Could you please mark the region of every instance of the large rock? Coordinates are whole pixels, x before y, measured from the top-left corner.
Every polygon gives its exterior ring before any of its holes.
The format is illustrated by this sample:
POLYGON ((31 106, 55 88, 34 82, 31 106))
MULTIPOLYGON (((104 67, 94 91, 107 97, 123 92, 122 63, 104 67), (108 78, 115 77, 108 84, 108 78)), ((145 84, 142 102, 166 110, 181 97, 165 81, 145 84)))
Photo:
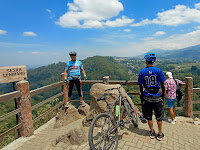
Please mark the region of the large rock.
MULTIPOLYGON (((109 85, 98 83, 96 83, 91 87, 90 92, 91 100, 92 98, 90 105, 90 111, 86 117, 83 121, 83 126, 89 126, 94 117, 98 114, 101 113, 108 111, 107 106, 105 102, 106 101, 97 101, 97 98, 101 97, 105 92, 106 89, 115 88, 119 87, 120 86, 119 84, 109 85)), ((118 90, 111 90, 107 96, 106 95, 106 99, 108 103, 108 104, 112 104, 118 95, 119 94, 118 90)), ((134 108, 134 109, 138 109, 137 108, 133 103, 131 99, 127 94, 123 87, 121 87, 120 90, 123 96, 126 96, 128 101, 131 103, 134 108)))
POLYGON ((56 139, 56 143, 62 142, 68 144, 76 145, 80 145, 87 142, 88 140, 87 136, 88 132, 84 132, 87 131, 81 126, 80 125, 77 129, 77 127, 64 134, 61 136, 60 136, 56 139))
POLYGON ((78 108, 79 115, 80 114, 86 116, 89 112, 90 107, 87 103, 85 107, 82 107, 81 104, 78 108))
MULTIPOLYGON (((100 84, 102 83, 97 83, 93 85, 90 90, 90 95, 92 100, 90 106, 90 111, 94 109, 99 112, 101 112, 99 113, 105 112, 107 111, 107 107, 105 101, 101 101, 97 102, 97 98, 101 97, 105 92, 106 89, 115 88, 120 86, 119 84, 110 85, 100 84)), ((106 99, 109 104, 112 104, 117 96, 118 96, 119 93, 118 90, 111 90, 110 92, 109 90, 109 94, 106 97, 106 99)), ((120 93, 121 92, 123 96, 126 96, 128 101, 131 103, 135 110, 136 106, 133 103, 131 99, 127 94, 123 87, 121 87, 120 89, 120 93)))
POLYGON ((83 126, 89 127, 94 117, 98 115, 100 113, 96 110, 94 109, 90 111, 83 120, 82 123, 83 126))
POLYGON ((78 113, 78 112, 76 108, 72 105, 70 103, 69 108, 64 108, 59 111, 56 116, 56 124, 55 122, 54 128, 58 128, 69 124, 70 123, 71 123, 83 117, 78 113))

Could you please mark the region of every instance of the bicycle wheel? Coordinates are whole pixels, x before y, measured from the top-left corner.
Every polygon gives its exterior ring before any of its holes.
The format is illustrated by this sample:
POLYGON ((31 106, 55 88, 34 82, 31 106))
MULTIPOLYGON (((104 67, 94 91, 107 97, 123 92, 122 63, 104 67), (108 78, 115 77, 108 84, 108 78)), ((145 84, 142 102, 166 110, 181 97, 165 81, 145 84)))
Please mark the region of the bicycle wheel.
POLYGON ((108 114, 104 113, 97 115, 93 120, 90 126, 89 131, 88 137, 89 145, 91 150, 115 150, 117 149, 118 141, 118 131, 115 125, 116 125, 116 123, 112 118, 112 121, 110 117, 108 114))
POLYGON ((124 105, 127 113, 129 117, 130 120, 131 118, 131 121, 135 127, 138 127, 138 118, 132 106, 128 100, 124 100, 124 105))

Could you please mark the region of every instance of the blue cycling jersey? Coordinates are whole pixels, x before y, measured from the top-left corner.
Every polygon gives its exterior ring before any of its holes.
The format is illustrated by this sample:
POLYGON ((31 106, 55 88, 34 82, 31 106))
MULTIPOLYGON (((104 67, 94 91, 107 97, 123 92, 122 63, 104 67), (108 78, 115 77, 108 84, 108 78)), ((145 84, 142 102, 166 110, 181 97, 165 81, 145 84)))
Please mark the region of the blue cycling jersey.
POLYGON ((71 77, 78 76, 79 76, 78 80, 79 79, 81 78, 80 73, 80 69, 83 68, 82 62, 77 60, 75 62, 71 61, 67 62, 66 65, 65 69, 69 70, 68 71, 68 80, 73 80, 73 78, 71 77))
POLYGON ((154 94, 148 92, 148 89, 155 89, 159 90, 160 88, 160 84, 158 83, 163 82, 166 80, 163 73, 161 69, 153 66, 151 67, 147 67, 141 70, 139 74, 138 83, 139 85, 143 85, 145 89, 143 93, 144 96, 150 96, 148 95, 157 96, 161 96, 161 94, 158 90, 158 93, 154 93, 154 94))

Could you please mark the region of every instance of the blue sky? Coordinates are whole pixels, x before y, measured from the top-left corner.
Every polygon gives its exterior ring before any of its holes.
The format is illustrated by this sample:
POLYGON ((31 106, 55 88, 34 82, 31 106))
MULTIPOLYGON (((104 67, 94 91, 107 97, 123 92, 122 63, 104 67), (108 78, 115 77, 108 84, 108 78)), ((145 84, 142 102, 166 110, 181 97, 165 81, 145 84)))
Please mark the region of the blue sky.
POLYGON ((97 55, 108 56, 137 56, 153 49, 174 50, 196 45, 200 44, 200 0, 108 0, 33 0, 1 0, 0 9, 0 66, 23 65, 45 65, 60 61, 64 62, 69 60, 68 52, 73 51, 77 51, 79 60, 89 57, 97 55))

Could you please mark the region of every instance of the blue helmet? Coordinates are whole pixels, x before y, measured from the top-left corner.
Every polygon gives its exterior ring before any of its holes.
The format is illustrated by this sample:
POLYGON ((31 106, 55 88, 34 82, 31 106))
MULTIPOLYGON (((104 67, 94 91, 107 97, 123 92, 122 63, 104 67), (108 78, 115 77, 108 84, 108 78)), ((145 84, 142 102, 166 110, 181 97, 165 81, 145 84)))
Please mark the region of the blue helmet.
POLYGON ((156 60, 156 54, 151 52, 150 52, 146 54, 145 54, 144 58, 149 62, 155 62, 156 60))

